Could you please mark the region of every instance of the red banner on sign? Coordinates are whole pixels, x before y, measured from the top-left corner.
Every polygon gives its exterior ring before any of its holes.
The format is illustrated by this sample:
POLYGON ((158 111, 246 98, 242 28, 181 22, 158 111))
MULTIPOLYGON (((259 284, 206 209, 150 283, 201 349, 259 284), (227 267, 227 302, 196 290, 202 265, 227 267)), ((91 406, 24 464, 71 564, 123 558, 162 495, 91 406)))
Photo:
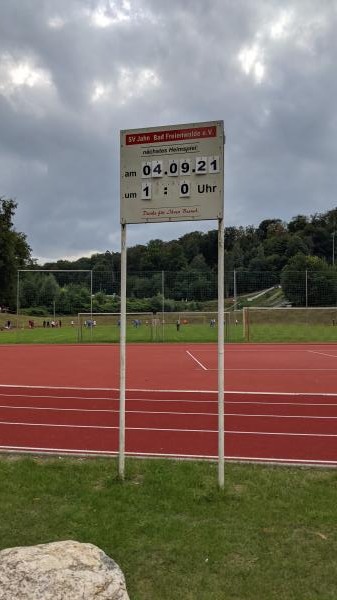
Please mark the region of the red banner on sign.
POLYGON ((160 143, 174 143, 216 137, 216 126, 207 126, 205 127, 201 127, 184 129, 166 130, 155 131, 130 134, 126 134, 126 145, 130 145, 160 143))

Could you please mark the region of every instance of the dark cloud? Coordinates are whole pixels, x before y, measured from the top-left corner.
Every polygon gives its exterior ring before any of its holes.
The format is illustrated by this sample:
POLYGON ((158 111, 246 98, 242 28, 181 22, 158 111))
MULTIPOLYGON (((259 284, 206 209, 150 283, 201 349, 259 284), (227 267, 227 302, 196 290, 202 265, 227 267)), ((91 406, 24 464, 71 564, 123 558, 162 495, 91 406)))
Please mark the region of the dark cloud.
MULTIPOLYGON (((0 3, 0 194, 15 197, 19 204, 15 226, 27 234, 35 256, 42 258, 60 258, 119 248, 119 129, 218 119, 224 119, 227 139, 225 188, 226 223, 232 225, 258 224, 262 219, 276 217, 288 220, 298 213, 311 214, 327 210, 336 205, 336 138, 337 120, 335 102, 337 92, 336 55, 336 10, 334 2, 322 1, 318 10, 316 1, 240 0, 103 0, 13 0, 0 3)), ((129 227, 129 244, 144 243, 153 238, 170 239, 196 229, 207 231, 216 223, 185 223, 129 227)))

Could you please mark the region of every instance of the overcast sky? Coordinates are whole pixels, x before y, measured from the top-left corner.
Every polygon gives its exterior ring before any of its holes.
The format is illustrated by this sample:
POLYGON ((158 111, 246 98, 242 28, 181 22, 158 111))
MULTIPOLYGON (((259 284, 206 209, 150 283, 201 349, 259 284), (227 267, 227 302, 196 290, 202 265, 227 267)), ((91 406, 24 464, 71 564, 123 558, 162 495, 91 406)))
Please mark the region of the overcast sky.
MULTIPOLYGON (((119 198, 119 130, 223 119, 226 133, 225 162, 225 225, 258 225, 261 220, 275 217, 289 221, 294 215, 324 212, 337 205, 337 0, 63 0, 0 0, 0 195, 15 198, 19 204, 14 227, 26 234, 34 255, 40 262, 62 258, 74 258, 107 250, 120 251, 119 198)), ((174 239, 189 231, 214 229, 217 223, 210 221, 128 226, 128 246, 155 238, 174 239)))

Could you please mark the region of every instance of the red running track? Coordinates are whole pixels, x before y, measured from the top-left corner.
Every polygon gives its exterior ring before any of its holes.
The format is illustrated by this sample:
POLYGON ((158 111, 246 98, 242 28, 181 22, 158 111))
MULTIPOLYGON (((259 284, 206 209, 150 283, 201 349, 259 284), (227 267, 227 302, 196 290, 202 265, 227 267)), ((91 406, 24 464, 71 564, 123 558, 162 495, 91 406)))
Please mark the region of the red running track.
MULTIPOLYGON (((230 345, 225 349, 225 455, 229 459, 329 465, 337 467, 337 345, 230 345)), ((4 451, 30 451, 60 453, 113 454, 118 452, 118 380, 119 358, 117 346, 0 346, 0 448, 4 451)), ((127 355, 126 450, 131 455, 211 458, 217 458, 217 351, 215 345, 129 345, 127 355)))

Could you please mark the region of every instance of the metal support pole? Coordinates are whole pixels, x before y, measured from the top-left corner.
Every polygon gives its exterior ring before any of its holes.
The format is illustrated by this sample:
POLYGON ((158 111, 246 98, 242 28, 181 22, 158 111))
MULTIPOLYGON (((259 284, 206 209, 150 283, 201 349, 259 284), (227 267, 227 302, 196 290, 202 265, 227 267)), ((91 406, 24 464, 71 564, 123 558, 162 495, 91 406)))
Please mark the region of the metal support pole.
POLYGON ((119 415, 119 475, 122 480, 125 476, 125 415, 126 363, 126 272, 127 258, 126 235, 126 224, 121 224, 121 298, 120 331, 120 392, 119 415))
POLYGON ((224 222, 222 217, 218 221, 218 485, 222 490, 224 487, 224 222))

